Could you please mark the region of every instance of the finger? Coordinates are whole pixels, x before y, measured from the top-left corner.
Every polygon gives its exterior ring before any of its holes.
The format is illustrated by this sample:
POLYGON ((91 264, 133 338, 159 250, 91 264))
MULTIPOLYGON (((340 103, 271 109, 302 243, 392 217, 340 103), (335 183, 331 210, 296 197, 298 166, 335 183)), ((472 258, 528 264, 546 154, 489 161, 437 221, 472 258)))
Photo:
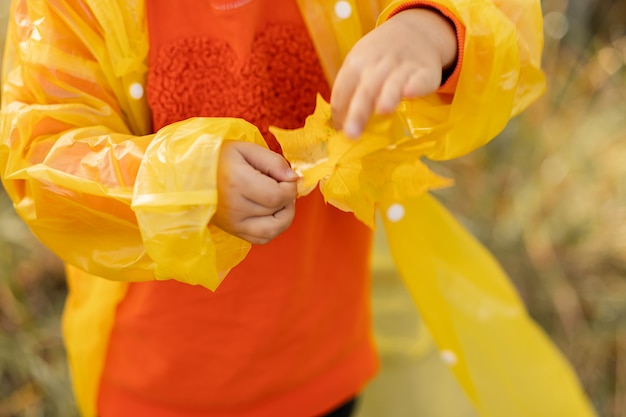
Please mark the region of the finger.
POLYGON ((351 99, 348 112, 345 119, 343 129, 347 136, 354 138, 359 137, 362 132, 364 127, 372 114, 381 89, 391 69, 389 63, 383 63, 375 67, 364 71, 357 87, 351 99))
POLYGON ((288 204, 283 207, 279 210, 274 213, 273 216, 276 220, 289 226, 291 223, 295 215, 295 206, 296 204, 295 199, 288 204))
POLYGON ((408 98, 413 98, 425 96, 435 92, 440 86, 442 78, 441 70, 438 68, 432 68, 428 69, 424 69, 415 72, 409 77, 402 90, 403 97, 408 98))
POLYGON ((263 214, 270 214, 287 205, 293 201, 297 195, 297 182, 278 182, 272 178, 258 171, 247 174, 241 173, 245 176, 245 180, 241 182, 241 194, 252 203, 267 209, 263 214))
POLYGON ((236 224, 246 218, 260 216, 269 215, 273 213, 270 209, 261 206, 251 201, 240 194, 236 193, 222 195, 218 198, 218 202, 216 211, 213 216, 211 222, 226 231, 230 232, 234 229, 236 224))
POLYGON ((294 202, 282 208, 272 215, 247 218, 242 224, 241 232, 238 235, 251 243, 258 244, 263 244, 267 243, 275 238, 285 231, 291 224, 295 215, 295 203, 294 202))
POLYGON ((403 97, 403 93, 404 89, 412 75, 416 70, 415 66, 406 65, 394 70, 387 78, 384 82, 377 100, 375 108, 377 113, 384 114, 388 114, 394 111, 403 97))
POLYGON ((216 211, 210 223, 228 233, 252 242, 252 239, 257 239, 256 244, 261 239, 269 239, 273 238, 275 233, 278 233, 289 225, 295 212, 295 202, 293 201, 286 205, 276 210, 272 210, 250 202, 244 199, 232 199, 228 201, 219 202, 220 208, 216 211))
POLYGON ((265 175, 277 181, 282 181, 293 182, 297 181, 299 177, 297 173, 293 171, 284 157, 270 150, 254 144, 242 142, 238 148, 238 150, 244 158, 247 163, 254 168, 265 175))
POLYGON ((223 209, 222 211, 229 213, 230 218, 242 221, 248 218, 259 217, 273 215, 278 210, 285 206, 284 204, 288 204, 290 200, 286 199, 283 205, 277 205, 273 207, 269 207, 252 200, 244 195, 242 194, 227 201, 223 201, 221 205, 223 209))
POLYGON ((349 55, 344 62, 339 71, 335 80, 332 91, 330 100, 331 108, 331 115, 335 130, 342 130, 344 121, 350 102, 359 80, 359 64, 349 55))

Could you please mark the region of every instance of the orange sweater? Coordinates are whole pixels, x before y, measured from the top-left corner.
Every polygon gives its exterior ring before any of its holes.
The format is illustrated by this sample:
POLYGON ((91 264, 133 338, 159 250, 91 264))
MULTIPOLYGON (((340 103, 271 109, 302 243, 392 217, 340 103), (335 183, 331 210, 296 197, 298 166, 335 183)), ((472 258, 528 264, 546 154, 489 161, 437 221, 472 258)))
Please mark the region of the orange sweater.
MULTIPOLYGON (((131 284, 127 297, 119 306, 110 342, 100 389, 98 410, 101 417, 243 417, 312 416, 324 413, 357 393, 374 373, 377 365, 370 335, 368 256, 372 233, 352 216, 325 204, 319 192, 298 200, 296 217, 289 230, 266 246, 254 246, 245 261, 234 269, 215 293, 172 281, 131 284)), ((328 99, 329 89, 294 0, 259 0, 234 2, 211 0, 152 0, 147 3, 151 46, 148 94, 155 129, 192 116, 242 117, 258 126, 272 149, 280 150, 267 127, 298 128, 313 111, 318 91, 328 99)))

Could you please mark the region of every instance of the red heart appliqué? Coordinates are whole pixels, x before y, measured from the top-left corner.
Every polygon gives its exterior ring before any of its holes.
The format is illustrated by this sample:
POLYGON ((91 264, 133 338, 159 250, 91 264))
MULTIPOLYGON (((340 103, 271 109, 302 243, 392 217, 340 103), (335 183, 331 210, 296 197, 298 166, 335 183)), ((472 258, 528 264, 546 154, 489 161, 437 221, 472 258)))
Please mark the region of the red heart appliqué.
POLYGON ((316 96, 319 92, 328 101, 330 90, 309 35, 301 25, 285 23, 272 25, 265 31, 258 34, 253 41, 251 51, 245 62, 241 62, 229 44, 223 41, 209 38, 185 38, 166 45, 159 50, 157 62, 150 68, 148 83, 148 101, 153 114, 153 126, 155 131, 166 125, 192 117, 231 117, 242 118, 256 125, 272 149, 279 151, 280 147, 268 129, 270 125, 288 129, 294 129, 302 126, 307 116, 314 111, 316 96))

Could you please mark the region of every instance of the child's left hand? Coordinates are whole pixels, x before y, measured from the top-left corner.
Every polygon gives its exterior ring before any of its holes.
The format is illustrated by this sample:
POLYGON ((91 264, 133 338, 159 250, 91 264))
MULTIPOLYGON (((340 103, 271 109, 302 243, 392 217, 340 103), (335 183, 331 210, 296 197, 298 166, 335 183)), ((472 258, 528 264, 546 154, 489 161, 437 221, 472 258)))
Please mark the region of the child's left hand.
POLYGON ((440 86, 442 79, 442 70, 455 64, 457 53, 457 40, 454 27, 451 22, 437 11, 425 8, 414 8, 400 12, 362 38, 349 53, 339 71, 332 91, 331 102, 333 122, 337 130, 343 129, 347 136, 354 138, 360 136, 365 125, 373 113, 387 114, 393 112, 402 98, 412 98, 427 95, 436 91, 440 86))

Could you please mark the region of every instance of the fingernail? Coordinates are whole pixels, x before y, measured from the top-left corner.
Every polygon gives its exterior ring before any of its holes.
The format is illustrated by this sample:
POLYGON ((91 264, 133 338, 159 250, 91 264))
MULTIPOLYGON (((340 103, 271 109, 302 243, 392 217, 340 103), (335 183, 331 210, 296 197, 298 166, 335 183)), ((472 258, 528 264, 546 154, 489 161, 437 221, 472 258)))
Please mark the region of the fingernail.
POLYGON ((395 108, 396 107, 387 102, 380 102, 376 107, 376 113, 379 114, 384 115, 392 113, 395 108))
POLYGON ((361 126, 357 123, 353 121, 350 121, 345 124, 344 129, 344 133, 349 137, 354 139, 358 138, 361 134, 361 126))
POLYGON ((287 168, 285 171, 285 176, 286 174, 287 179, 291 180, 295 180, 299 178, 299 175, 293 170, 291 168, 287 168))

